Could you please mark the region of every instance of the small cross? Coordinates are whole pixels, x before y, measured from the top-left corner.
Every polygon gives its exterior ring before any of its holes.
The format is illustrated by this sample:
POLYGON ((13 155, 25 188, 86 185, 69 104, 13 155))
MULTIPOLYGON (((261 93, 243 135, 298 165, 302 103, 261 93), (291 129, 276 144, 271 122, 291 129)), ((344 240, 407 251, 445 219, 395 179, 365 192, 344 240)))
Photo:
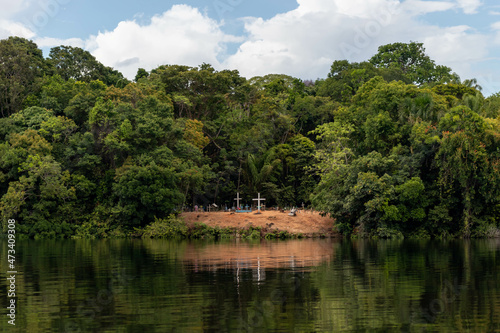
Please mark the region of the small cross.
POLYGON ((259 198, 255 199, 252 200, 257 201, 258 207, 258 213, 261 213, 260 209, 261 207, 261 201, 267 200, 265 198, 261 198, 260 195, 260 193, 258 193, 258 197, 259 198))
POLYGON ((239 209, 240 205, 240 201, 241 199, 239 195, 239 192, 237 192, 237 198, 233 199, 237 201, 237 209, 239 209))

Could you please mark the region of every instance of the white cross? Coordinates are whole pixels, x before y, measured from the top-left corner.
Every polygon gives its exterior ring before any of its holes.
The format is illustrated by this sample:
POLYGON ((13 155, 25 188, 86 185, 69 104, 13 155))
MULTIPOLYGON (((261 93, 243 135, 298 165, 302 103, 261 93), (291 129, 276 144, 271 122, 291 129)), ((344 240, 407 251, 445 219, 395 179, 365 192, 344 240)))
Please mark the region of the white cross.
POLYGON ((239 192, 237 192, 237 198, 233 199, 237 201, 237 208, 238 210, 240 206, 240 202, 241 198, 239 196, 239 192))
POLYGON ((264 198, 260 198, 260 193, 258 193, 258 197, 259 198, 255 199, 252 200, 257 201, 258 205, 258 211, 260 214, 261 210, 260 212, 261 205, 261 201, 267 200, 264 198))

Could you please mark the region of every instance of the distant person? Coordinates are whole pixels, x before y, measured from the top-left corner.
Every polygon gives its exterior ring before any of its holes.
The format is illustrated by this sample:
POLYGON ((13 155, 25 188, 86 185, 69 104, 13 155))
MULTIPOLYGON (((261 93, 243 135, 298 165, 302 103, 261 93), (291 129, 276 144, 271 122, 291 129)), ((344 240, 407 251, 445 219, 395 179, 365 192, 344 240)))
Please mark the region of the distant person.
POLYGON ((198 212, 198 205, 196 205, 194 206, 195 212, 198 212))

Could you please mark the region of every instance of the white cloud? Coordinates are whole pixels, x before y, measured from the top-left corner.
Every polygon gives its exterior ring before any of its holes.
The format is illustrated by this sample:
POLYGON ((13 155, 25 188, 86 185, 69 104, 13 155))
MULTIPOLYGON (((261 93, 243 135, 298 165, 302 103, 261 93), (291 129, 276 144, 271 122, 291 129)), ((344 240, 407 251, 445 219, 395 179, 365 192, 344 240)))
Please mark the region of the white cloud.
MULTIPOLYGON (((245 28, 249 37, 240 47, 236 54, 229 57, 224 64, 231 68, 237 68, 247 77, 272 73, 284 73, 305 79, 310 78, 325 77, 333 60, 346 59, 353 61, 365 61, 377 52, 378 46, 390 43, 416 41, 423 42, 429 54, 440 64, 450 65, 450 61, 460 68, 452 68, 462 73, 469 68, 460 63, 460 59, 476 60, 487 54, 487 41, 485 36, 479 34, 464 26, 442 28, 424 23, 420 19, 420 15, 435 12, 445 11, 456 8, 457 3, 442 1, 429 1, 409 0, 402 2, 391 0, 298 0, 299 8, 266 20, 259 18, 246 18, 245 28)), ((458 5, 470 12, 479 5, 478 1, 464 1, 458 5)))
POLYGON ((478 8, 482 5, 481 0, 456 0, 458 7, 462 9, 466 14, 473 14, 477 13, 478 8))
POLYGON ((494 41, 498 47, 499 43, 500 45, 500 21, 497 21, 490 26, 495 36, 494 39, 494 41))
POLYGON ((0 38, 5 38, 9 36, 16 36, 33 39, 37 36, 37 32, 47 25, 52 20, 58 15, 62 6, 71 0, 18 0, 14 1, 10 0, 0 0, 0 38))
POLYGON ((15 1, 7 0, 0 0, 0 39, 8 38, 10 36, 17 36, 27 38, 32 38, 35 36, 35 32, 24 24, 15 19, 15 16, 29 8, 30 4, 33 0, 19 0, 15 1))
POLYGON ((206 62, 215 66, 219 65, 218 57, 225 52, 225 43, 240 41, 235 37, 223 33, 218 22, 209 18, 198 10, 186 5, 175 5, 168 11, 160 15, 153 17, 149 25, 140 25, 135 21, 122 21, 113 31, 100 33, 88 40, 87 47, 99 61, 106 65, 111 66, 121 71, 127 77, 132 79, 135 75, 139 66, 149 70, 163 64, 180 64, 196 66, 206 62))
POLYGON ((41 37, 43 38, 37 38, 33 41, 37 44, 39 48, 50 48, 63 45, 66 46, 78 47, 83 48, 85 47, 85 41, 79 38, 62 39, 46 37, 41 37))
POLYGON ((226 60, 225 65, 231 68, 237 68, 247 77, 272 73, 283 73, 304 78, 311 78, 324 77, 333 60, 346 58, 346 48, 342 48, 342 43, 350 43, 355 50, 354 55, 360 53, 360 43, 363 48, 375 47, 369 36, 366 41, 357 40, 357 36, 366 35, 365 28, 370 36, 380 35, 385 26, 390 25, 395 18, 394 9, 395 1, 383 0, 374 0, 367 5, 365 1, 359 0, 344 1, 340 0, 299 0, 299 7, 292 11, 278 15, 268 20, 258 19, 247 19, 245 26, 248 36, 247 41, 242 44, 237 52, 226 60))
POLYGON ((412 0, 408 0, 402 3, 402 7, 403 5, 405 11, 414 15, 418 15, 436 12, 446 11, 455 8, 456 5, 450 2, 442 1, 430 1, 412 0))
POLYGON ((472 64, 480 62, 488 56, 490 43, 490 39, 488 36, 476 33, 468 26, 455 26, 457 27, 443 28, 439 29, 439 32, 434 35, 430 35, 421 38, 421 42, 423 42, 429 56, 438 64, 447 66, 460 75, 462 79, 471 78, 476 76, 471 66, 472 64))
POLYGON ((35 33, 21 23, 5 19, 0 19, 0 39, 6 38, 10 36, 17 36, 27 38, 33 38, 35 35, 35 33))
POLYGON ((500 31, 500 21, 493 23, 491 26, 492 29, 496 31, 500 31))
POLYGON ((7 18, 11 17, 16 14, 25 10, 29 7, 30 3, 30 0, 18 0, 14 1, 10 0, 0 0, 0 8, 3 8, 0 12, 0 18, 7 18))
POLYGON ((459 10, 469 14, 477 13, 482 4, 480 0, 297 0, 297 8, 265 20, 261 18, 244 18, 244 37, 237 37, 226 34, 223 30, 223 23, 210 18, 199 10, 187 5, 175 5, 169 10, 145 23, 145 19, 140 13, 131 20, 121 22, 111 31, 100 32, 86 40, 75 38, 63 40, 36 35, 37 28, 44 23, 43 18, 53 19, 66 0, 0 0, 0 38, 16 35, 34 39, 39 46, 46 48, 61 45, 78 46, 91 51, 98 60, 121 71, 129 78, 133 78, 140 66, 149 70, 164 64, 180 64, 196 66, 204 62, 212 64, 217 69, 238 69, 242 75, 248 77, 273 73, 282 73, 306 79, 325 77, 334 60, 365 61, 377 52, 378 46, 390 43, 415 41, 423 42, 429 55, 438 63, 449 66, 463 77, 473 76, 471 66, 487 57, 491 49, 491 38, 500 43, 500 23, 492 25, 492 32, 488 35, 479 33, 466 25, 442 27, 429 24, 422 19, 427 13, 446 12, 451 16, 459 10), (240 43, 238 50, 232 55, 227 52, 227 43, 240 43), (54 6, 43 9, 41 3, 54 2, 54 6), (23 16, 31 19, 32 29, 29 21, 14 19, 23 16))

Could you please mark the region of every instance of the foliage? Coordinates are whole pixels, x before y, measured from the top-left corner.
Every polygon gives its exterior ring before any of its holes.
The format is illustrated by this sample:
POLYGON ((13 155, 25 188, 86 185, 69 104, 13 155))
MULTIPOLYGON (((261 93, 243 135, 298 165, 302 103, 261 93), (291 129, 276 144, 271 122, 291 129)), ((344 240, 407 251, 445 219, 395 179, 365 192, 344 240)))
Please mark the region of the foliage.
POLYGON ((162 239, 181 238, 186 238, 188 234, 188 228, 185 223, 185 222, 179 219, 172 215, 167 218, 163 219, 159 219, 155 218, 154 222, 144 228, 142 235, 143 238, 158 238, 162 239))
MULTIPOLYGON (((470 102, 471 95, 454 95, 454 99, 462 98, 463 105, 450 108, 448 103, 427 89, 401 83, 388 83, 379 78, 374 78, 361 87, 352 99, 353 103, 347 108, 339 108, 337 119, 332 123, 319 126, 314 132, 320 142, 316 154, 316 170, 321 179, 311 198, 314 206, 329 213, 337 219, 336 228, 342 233, 391 238, 395 235, 427 232, 433 235, 451 234, 469 236, 474 227, 481 228, 488 223, 498 224, 495 214, 499 198, 498 163, 498 151, 495 145, 498 139, 498 125, 486 120, 465 105, 475 105, 480 110, 483 104, 470 102)), ((475 98, 481 100, 481 95, 475 94, 475 98)))
POLYGON ((94 56, 89 52, 77 47, 65 46, 51 48, 48 61, 52 68, 55 74, 59 75, 65 80, 73 79, 79 81, 89 82, 93 80, 100 80, 109 85, 117 85, 120 80, 126 81, 121 73, 109 67, 107 67, 98 62, 94 56))
MULTIPOLYGON (((139 69, 133 83, 126 80, 121 73, 101 64, 88 51, 68 46, 54 47, 46 60, 34 42, 21 38, 0 39, 0 211, 2 229, 8 219, 19 219, 19 233, 24 237, 118 237, 141 232, 148 237, 169 237, 173 235, 198 238, 262 237, 265 231, 254 229, 239 232, 198 225, 187 228, 171 215, 196 206, 233 207, 236 191, 247 204, 259 193, 266 198, 266 206, 311 206, 336 218, 335 228, 343 234, 358 237, 398 238, 402 236, 437 237, 448 235, 480 237, 494 234, 500 226, 500 170, 499 95, 484 97, 475 79, 461 81, 448 67, 436 65, 425 53, 424 45, 416 42, 384 45, 369 61, 354 63, 344 60, 334 60, 326 79, 305 82, 292 76, 273 74, 247 79, 230 70, 218 71, 206 63, 199 66, 163 65, 151 71, 139 69)), ((266 234, 266 238, 286 238, 292 236, 280 231, 266 234)))
POLYGON ((423 43, 412 42, 408 43, 396 43, 380 46, 377 54, 370 59, 371 63, 378 67, 401 70, 404 76, 412 83, 419 84, 437 82, 450 81, 457 78, 456 74, 452 74, 450 68, 443 66, 435 65, 435 62, 426 55, 423 43))
POLYGON ((37 92, 39 88, 38 84, 40 79, 43 75, 47 68, 44 62, 42 51, 38 48, 34 42, 18 37, 10 37, 7 39, 0 40, 0 117, 6 117, 20 110, 24 104, 30 104, 31 95, 37 92))
POLYGON ((266 239, 270 240, 277 239, 282 239, 282 240, 286 239, 301 238, 302 236, 301 234, 293 235, 295 234, 290 234, 290 233, 286 231, 281 231, 277 230, 273 232, 266 233, 265 238, 266 239))

